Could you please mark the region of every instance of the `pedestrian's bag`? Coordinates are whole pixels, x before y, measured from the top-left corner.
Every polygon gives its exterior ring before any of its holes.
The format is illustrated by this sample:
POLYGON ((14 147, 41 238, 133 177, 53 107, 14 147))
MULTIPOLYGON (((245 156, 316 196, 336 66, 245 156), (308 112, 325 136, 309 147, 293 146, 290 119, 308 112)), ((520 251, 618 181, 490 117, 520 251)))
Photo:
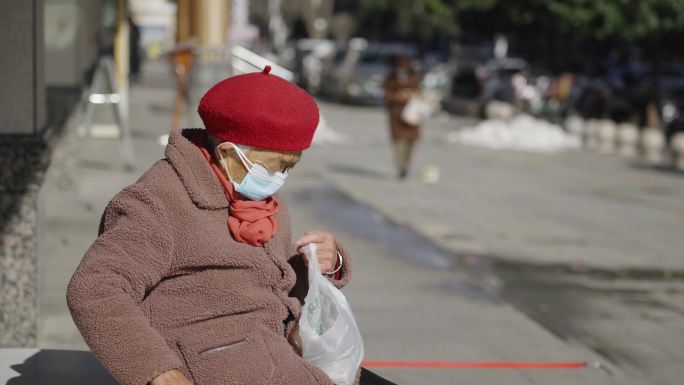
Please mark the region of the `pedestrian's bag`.
POLYGON ((299 322, 299 332, 302 342, 302 357, 308 362, 322 370, 337 385, 352 385, 364 355, 363 341, 351 309, 344 295, 326 278, 322 275, 316 254, 316 245, 312 243, 305 246, 304 252, 308 259, 308 276, 309 286, 308 293, 305 298, 299 322))
POLYGON ((424 120, 428 118, 431 113, 432 109, 430 105, 422 96, 418 95, 413 95, 409 100, 402 110, 401 114, 401 118, 405 123, 416 126, 421 124, 424 120))

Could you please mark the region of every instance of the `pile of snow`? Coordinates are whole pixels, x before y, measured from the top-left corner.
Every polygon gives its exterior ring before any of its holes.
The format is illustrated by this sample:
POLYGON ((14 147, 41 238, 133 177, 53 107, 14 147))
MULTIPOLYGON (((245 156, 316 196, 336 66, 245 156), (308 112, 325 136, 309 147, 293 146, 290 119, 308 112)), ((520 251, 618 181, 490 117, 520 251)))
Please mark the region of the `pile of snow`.
POLYGON ((314 134, 313 140, 313 144, 318 145, 335 144, 348 142, 346 136, 337 132, 330 126, 326 122, 322 115, 320 115, 319 123, 314 134))
POLYGON ((485 120, 473 127, 466 127, 458 131, 454 131, 448 134, 447 139, 451 142, 494 149, 505 149, 541 153, 553 153, 568 150, 580 149, 581 145, 581 140, 578 136, 567 133, 559 126, 524 114, 516 117, 509 121, 499 120, 485 120))

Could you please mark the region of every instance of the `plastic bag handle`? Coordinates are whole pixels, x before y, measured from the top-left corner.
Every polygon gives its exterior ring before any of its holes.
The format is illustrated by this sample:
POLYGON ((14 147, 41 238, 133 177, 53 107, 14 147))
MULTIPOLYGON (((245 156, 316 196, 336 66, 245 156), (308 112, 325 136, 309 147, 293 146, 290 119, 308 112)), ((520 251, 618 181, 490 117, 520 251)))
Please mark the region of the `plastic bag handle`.
POLYGON ((315 243, 310 243, 304 246, 304 253, 308 260, 308 269, 310 275, 315 274, 321 275, 320 266, 317 257, 317 247, 315 243))

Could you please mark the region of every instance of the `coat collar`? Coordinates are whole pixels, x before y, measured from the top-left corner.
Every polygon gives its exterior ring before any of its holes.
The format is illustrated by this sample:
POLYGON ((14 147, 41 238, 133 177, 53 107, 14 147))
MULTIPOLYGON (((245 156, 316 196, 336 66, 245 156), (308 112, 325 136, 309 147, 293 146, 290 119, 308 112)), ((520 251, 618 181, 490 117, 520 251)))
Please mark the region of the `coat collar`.
POLYGON ((192 200, 198 208, 215 210, 229 208, 228 200, 219 181, 211 167, 199 150, 189 139, 197 132, 203 132, 203 129, 174 129, 170 134, 165 156, 176 172, 192 200))

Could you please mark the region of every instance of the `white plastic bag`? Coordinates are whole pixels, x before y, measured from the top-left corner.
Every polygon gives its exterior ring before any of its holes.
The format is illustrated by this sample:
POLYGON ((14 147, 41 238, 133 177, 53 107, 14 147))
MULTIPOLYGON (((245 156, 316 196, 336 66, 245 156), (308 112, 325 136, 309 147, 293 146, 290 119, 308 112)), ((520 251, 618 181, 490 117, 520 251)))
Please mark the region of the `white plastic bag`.
POLYGON ((405 106, 402 110, 401 115, 401 119, 406 123, 412 125, 420 125, 424 120, 428 118, 431 113, 431 106, 422 96, 418 95, 413 95, 405 106))
POLYGON ((302 355, 305 360, 322 370, 337 385, 353 385, 356 373, 361 364, 364 354, 363 340, 350 307, 344 295, 327 279, 322 275, 316 254, 316 245, 312 243, 305 246, 305 254, 308 259, 308 273, 309 287, 299 322, 299 331, 303 348, 302 355))

